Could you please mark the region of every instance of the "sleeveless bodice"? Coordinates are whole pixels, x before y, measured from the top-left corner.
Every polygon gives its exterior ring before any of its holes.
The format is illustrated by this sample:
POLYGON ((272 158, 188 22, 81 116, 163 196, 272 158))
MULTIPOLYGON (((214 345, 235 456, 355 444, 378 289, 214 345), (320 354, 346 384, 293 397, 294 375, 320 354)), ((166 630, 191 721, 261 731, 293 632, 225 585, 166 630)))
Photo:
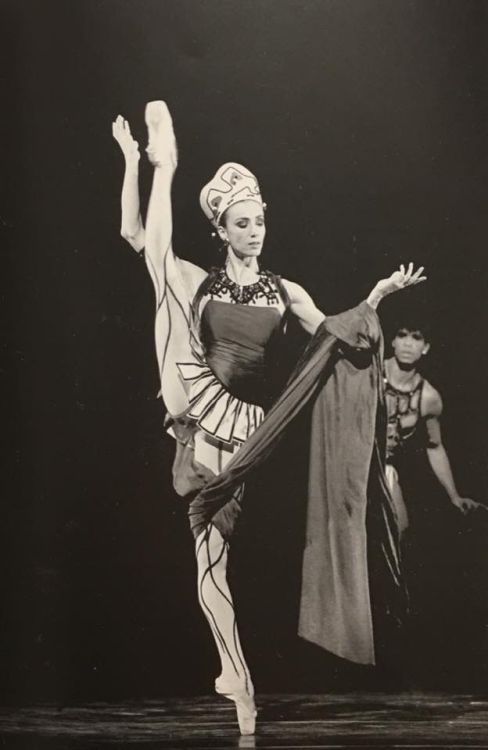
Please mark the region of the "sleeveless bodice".
POLYGON ((201 320, 201 338, 204 349, 206 362, 218 379, 233 396, 249 403, 264 405, 268 397, 271 378, 269 371, 272 365, 274 346, 281 331, 281 315, 277 307, 262 307, 243 304, 236 304, 210 299, 205 305, 201 320))
POLYGON ((199 288, 192 303, 191 335, 194 355, 191 361, 177 363, 179 373, 188 393, 189 405, 186 416, 196 421, 199 429, 215 441, 231 445, 243 444, 264 419, 264 412, 276 396, 280 386, 279 359, 279 343, 286 326, 287 313, 290 305, 286 290, 280 278, 267 271, 261 271, 255 284, 240 286, 230 280, 225 269, 212 269, 199 288))
POLYGON ((387 459, 391 463, 406 444, 415 434, 421 414, 421 399, 424 381, 422 377, 414 388, 409 391, 403 391, 396 388, 389 382, 385 375, 384 379, 385 387, 385 395, 388 419, 387 426, 387 459))

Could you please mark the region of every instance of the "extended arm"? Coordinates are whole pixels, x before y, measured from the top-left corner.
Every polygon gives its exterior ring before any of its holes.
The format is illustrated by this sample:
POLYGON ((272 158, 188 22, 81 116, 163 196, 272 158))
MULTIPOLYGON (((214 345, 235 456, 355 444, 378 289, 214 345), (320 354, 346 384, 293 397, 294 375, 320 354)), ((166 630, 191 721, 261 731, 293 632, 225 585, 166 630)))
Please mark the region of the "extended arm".
POLYGON ((283 283, 290 298, 290 310, 292 314, 296 316, 301 326, 309 333, 313 335, 326 316, 316 306, 312 298, 299 284, 289 281, 283 279, 283 283))
MULTIPOLYGON (((290 311, 295 315, 302 326, 309 333, 313 335, 326 316, 316 306, 310 295, 298 284, 282 279, 290 298, 290 311)), ((407 270, 402 266, 388 278, 378 282, 373 289, 367 299, 368 304, 375 310, 383 298, 391 293, 424 281, 426 277, 421 275, 424 269, 420 267, 414 274, 411 262, 407 270)))
POLYGON ((139 145, 132 136, 128 122, 120 114, 112 124, 113 137, 119 145, 125 159, 125 168, 121 199, 121 234, 138 253, 145 249, 146 262, 156 290, 157 304, 161 303, 169 282, 190 300, 206 274, 203 270, 193 264, 177 258, 173 253, 171 240, 172 228, 171 187, 177 161, 176 144, 170 115, 164 102, 152 102, 147 106, 146 113, 149 135, 148 155, 155 167, 153 183, 149 204, 145 231, 140 209, 139 183, 139 145))
POLYGON ((174 257, 172 246, 172 222, 171 185, 176 166, 176 144, 170 115, 164 102, 151 102, 146 109, 146 118, 149 134, 148 156, 154 167, 154 176, 145 229, 140 214, 138 179, 139 150, 137 142, 132 138, 127 122, 119 116, 113 124, 113 134, 123 152, 126 165, 122 195, 122 235, 138 253, 144 249, 144 258, 154 286, 156 299, 155 322, 155 341, 161 384, 161 394, 167 410, 172 415, 180 414, 188 408, 188 398, 185 386, 179 375, 178 363, 195 361, 197 340, 191 337, 191 304, 196 290, 206 274, 200 267, 174 257))
POLYGON ((139 180, 139 161, 140 157, 138 143, 133 139, 128 122, 120 114, 112 124, 112 135, 119 145, 124 156, 125 166, 121 198, 121 235, 133 248, 137 252, 141 252, 145 244, 145 233, 140 211, 139 180))

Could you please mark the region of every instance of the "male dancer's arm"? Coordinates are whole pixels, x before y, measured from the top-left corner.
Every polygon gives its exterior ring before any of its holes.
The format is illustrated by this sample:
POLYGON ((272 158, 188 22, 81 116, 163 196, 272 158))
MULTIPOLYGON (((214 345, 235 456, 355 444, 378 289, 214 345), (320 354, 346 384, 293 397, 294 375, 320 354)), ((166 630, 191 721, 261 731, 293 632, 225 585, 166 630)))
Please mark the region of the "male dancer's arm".
POLYGON ((451 502, 464 513, 476 508, 480 505, 471 499, 463 497, 458 492, 447 452, 442 441, 440 418, 442 413, 443 407, 441 396, 430 384, 425 383, 424 390, 427 412, 425 418, 428 438, 427 453, 430 465, 436 477, 445 490, 451 502))

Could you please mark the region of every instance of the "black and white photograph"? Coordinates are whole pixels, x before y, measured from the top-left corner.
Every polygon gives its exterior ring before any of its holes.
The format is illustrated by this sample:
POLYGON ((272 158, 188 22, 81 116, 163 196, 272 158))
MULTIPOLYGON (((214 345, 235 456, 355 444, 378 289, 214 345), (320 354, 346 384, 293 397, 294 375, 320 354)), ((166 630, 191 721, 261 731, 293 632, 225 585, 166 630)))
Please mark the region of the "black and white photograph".
POLYGON ((3 377, 2 606, 0 612, 0 747, 16 750, 208 750, 214 748, 488 748, 488 164, 488 1, 474 0, 2 0, 2 165, 0 231, 3 256, 3 377))

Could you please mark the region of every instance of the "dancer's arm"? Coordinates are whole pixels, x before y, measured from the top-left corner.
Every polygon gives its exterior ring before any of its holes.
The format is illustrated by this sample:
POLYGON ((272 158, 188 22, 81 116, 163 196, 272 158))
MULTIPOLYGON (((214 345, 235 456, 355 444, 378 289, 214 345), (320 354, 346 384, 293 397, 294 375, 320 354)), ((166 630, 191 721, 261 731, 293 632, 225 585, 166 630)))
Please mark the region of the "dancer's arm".
MULTIPOLYGON (((298 284, 282 279, 290 298, 290 311, 295 315, 302 326, 309 333, 313 335, 326 316, 317 307, 309 294, 298 284)), ((406 270, 403 265, 387 279, 380 280, 373 289, 367 299, 368 304, 375 310, 383 298, 392 293, 424 281, 426 277, 421 275, 424 269, 420 267, 414 274, 412 262, 406 270)))
POLYGON ((423 407, 426 411, 425 417, 428 439, 427 453, 430 465, 436 477, 445 490, 451 502, 464 513, 477 508, 479 504, 472 500, 461 496, 458 491, 455 482, 448 455, 442 441, 440 419, 443 407, 441 395, 426 381, 423 392, 423 407))
MULTIPOLYGON (((176 166, 176 149, 174 145, 174 157, 171 153, 171 141, 167 145, 167 163, 156 167, 148 212, 147 223, 149 228, 147 237, 140 211, 139 180, 139 145, 132 136, 129 124, 120 114, 112 124, 112 132, 124 156, 125 168, 121 199, 121 234, 138 253, 146 249, 146 261, 155 287, 158 305, 161 301, 167 281, 171 280, 175 284, 181 284, 190 302, 206 273, 197 266, 174 256, 171 243, 172 227, 171 196, 171 186, 176 166)), ((158 158, 161 158, 161 143, 159 147, 158 158)), ((170 124, 170 132, 174 142, 174 135, 170 124)))
POLYGON ((125 160, 125 167, 121 198, 121 235, 133 248, 137 253, 141 252, 145 244, 145 233, 140 211, 139 182, 139 145, 132 136, 128 122, 120 114, 112 124, 112 135, 119 145, 125 160))
POLYGON ((295 315, 301 325, 308 332, 313 335, 326 316, 317 307, 312 298, 299 284, 283 279, 283 283, 290 299, 290 312, 295 315))

